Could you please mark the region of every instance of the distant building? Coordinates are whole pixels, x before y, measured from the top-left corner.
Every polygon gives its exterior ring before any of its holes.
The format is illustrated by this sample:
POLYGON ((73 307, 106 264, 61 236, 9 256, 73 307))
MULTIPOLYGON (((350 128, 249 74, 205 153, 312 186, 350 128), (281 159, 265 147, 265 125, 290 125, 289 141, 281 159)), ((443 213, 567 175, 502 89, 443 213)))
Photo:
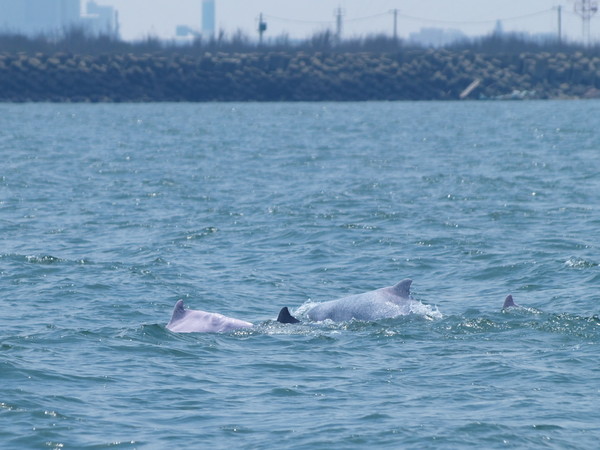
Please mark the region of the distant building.
POLYGON ((494 28, 492 34, 495 36, 499 37, 504 35, 505 34, 503 24, 501 20, 497 20, 494 28))
POLYGON ((11 32, 29 35, 48 34, 59 32, 79 24, 81 14, 80 7, 80 0, 0 0, 0 32, 11 32))
POLYGON ((187 45, 193 42, 200 34, 199 32, 186 25, 178 25, 176 28, 176 33, 173 42, 178 45, 187 45))
POLYGON ((438 48, 468 39, 466 35, 459 30, 453 29, 423 28, 418 32, 414 32, 409 35, 409 41, 413 44, 428 47, 438 48))
POLYGON ((99 5, 92 0, 86 2, 85 14, 81 14, 81 0, 0 0, 0 33, 17 33, 29 36, 57 34, 74 27, 79 27, 94 34, 107 34, 118 38, 118 22, 116 13, 113 7, 99 5))
POLYGON ((175 38, 177 42, 181 42, 192 41, 200 36, 209 39, 209 40, 214 37, 216 28, 215 13, 216 10, 215 5, 215 0, 202 0, 201 26, 200 27, 184 25, 178 25, 176 28, 176 34, 175 38))
POLYGON ((101 34, 110 36, 119 37, 119 29, 117 13, 113 7, 109 6, 98 5, 94 0, 89 0, 86 5, 86 14, 82 16, 82 23, 85 29, 90 32, 97 35, 101 34))
POLYGON ((215 22, 216 24, 215 15, 216 10, 215 7, 215 0, 202 0, 202 33, 204 37, 211 38, 214 36, 216 29, 215 22))
POLYGON ((186 38, 189 36, 194 34, 194 33, 193 29, 186 25, 178 25, 176 28, 176 37, 181 38, 186 38))

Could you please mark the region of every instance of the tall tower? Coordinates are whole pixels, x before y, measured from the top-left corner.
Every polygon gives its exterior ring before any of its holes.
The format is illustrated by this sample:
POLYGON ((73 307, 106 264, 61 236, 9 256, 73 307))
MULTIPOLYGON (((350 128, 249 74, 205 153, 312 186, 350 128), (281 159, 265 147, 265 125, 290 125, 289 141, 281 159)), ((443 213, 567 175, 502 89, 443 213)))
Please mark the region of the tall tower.
POLYGON ((598 5, 597 1, 593 0, 577 0, 575 4, 575 11, 582 19, 582 29, 584 41, 585 45, 590 45, 590 23, 592 16, 598 12, 598 5))
POLYGON ((215 31, 215 0, 202 0, 202 35, 210 38, 214 37, 215 31))

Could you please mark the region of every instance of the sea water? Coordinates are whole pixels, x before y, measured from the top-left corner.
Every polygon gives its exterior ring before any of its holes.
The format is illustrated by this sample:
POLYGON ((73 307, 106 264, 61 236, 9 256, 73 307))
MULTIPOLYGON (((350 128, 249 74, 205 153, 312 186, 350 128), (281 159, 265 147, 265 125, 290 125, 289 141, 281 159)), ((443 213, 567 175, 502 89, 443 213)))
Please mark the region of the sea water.
POLYGON ((600 101, 548 101, 534 102, 191 104, 3 104, 0 112, 0 448, 279 448, 302 449, 359 448, 597 448, 600 437, 600 136, 594 118, 600 114, 600 101), (395 284, 405 278, 413 278, 413 297, 435 314, 416 314, 368 322, 280 324, 274 320, 283 305, 299 313, 308 305, 395 284), (223 334, 175 334, 164 328, 178 298, 190 308, 218 312, 255 323, 255 328, 223 334), (510 293, 523 308, 501 311, 503 300, 510 293))

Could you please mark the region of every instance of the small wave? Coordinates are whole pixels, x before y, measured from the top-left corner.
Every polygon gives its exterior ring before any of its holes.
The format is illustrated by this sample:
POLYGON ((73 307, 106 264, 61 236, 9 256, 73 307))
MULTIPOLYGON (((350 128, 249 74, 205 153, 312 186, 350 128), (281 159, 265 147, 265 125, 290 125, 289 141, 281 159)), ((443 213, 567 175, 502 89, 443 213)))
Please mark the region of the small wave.
POLYGON ((489 318, 482 317, 478 318, 463 318, 456 323, 451 322, 446 324, 445 325, 447 331, 454 335, 457 334, 465 334, 463 335, 477 334, 489 332, 506 330, 511 328, 508 324, 493 320, 489 318))
POLYGON ((349 223, 339 226, 342 228, 352 230, 359 230, 376 231, 380 228, 376 227, 378 226, 359 223, 349 223))
POLYGON ((0 410, 13 411, 20 411, 21 409, 17 406, 3 402, 0 402, 0 410))
POLYGON ((568 314, 550 314, 531 308, 524 308, 520 307, 501 312, 492 316, 469 317, 461 316, 451 316, 439 322, 439 330, 442 334, 459 335, 475 335, 485 333, 504 332, 516 330, 529 330, 587 339, 594 342, 600 342, 600 316, 584 317, 568 314))
POLYGON ((27 256, 25 257, 28 262, 35 264, 52 264, 64 261, 60 258, 59 258, 49 255, 45 255, 43 256, 27 256))
POLYGON ((275 397, 281 397, 286 398, 300 396, 301 394, 296 390, 288 388, 273 388, 268 394, 275 397))
POLYGON ((14 262, 23 263, 35 264, 40 265, 50 265, 62 263, 78 264, 80 265, 89 264, 92 262, 86 259, 70 260, 58 257, 51 255, 32 255, 10 254, 2 254, 0 257, 1 260, 6 260, 14 262))
POLYGON ((598 266, 598 263, 597 263, 580 258, 574 257, 572 257, 565 261, 564 265, 571 268, 582 269, 596 267, 598 266))
POLYGON ((187 234, 185 238, 186 241, 202 239, 207 236, 217 233, 219 230, 218 228, 213 226, 208 226, 210 227, 206 227, 201 230, 192 232, 187 234))
POLYGON ((302 335, 306 336, 312 334, 314 327, 305 323, 295 324, 284 324, 274 321, 266 321, 268 322, 256 324, 253 328, 243 330, 247 334, 254 330, 257 334, 276 335, 302 335))
POLYGON ((596 341, 600 341, 600 317, 596 316, 588 317, 583 317, 567 314, 561 314, 555 315, 553 314, 547 318, 547 320, 539 324, 539 329, 548 332, 580 337, 596 341))
POLYGON ((443 314, 438 310, 437 306, 432 306, 415 301, 410 303, 410 313, 422 316, 427 319, 434 320, 438 320, 443 318, 443 314))
POLYGON ((315 306, 319 304, 319 302, 315 302, 309 299, 308 301, 303 304, 295 310, 294 314, 300 316, 305 316, 308 311, 315 306))

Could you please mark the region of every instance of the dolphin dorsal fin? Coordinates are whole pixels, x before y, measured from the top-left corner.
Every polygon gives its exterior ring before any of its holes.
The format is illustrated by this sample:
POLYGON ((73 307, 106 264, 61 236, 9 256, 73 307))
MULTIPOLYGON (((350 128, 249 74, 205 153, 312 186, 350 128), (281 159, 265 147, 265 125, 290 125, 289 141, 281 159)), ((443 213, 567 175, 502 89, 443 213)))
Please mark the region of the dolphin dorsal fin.
POLYGON ((169 323, 171 323, 181 319, 185 314, 184 301, 181 299, 176 302, 174 309, 173 310, 173 311, 171 319, 169 323))
POLYGON ((300 321, 291 315, 288 308, 286 307, 285 307, 281 309, 277 319, 278 322, 286 324, 289 323, 299 323, 300 321))
POLYGON ((412 283, 412 279, 404 279, 392 287, 395 293, 395 294, 403 298, 409 298, 410 296, 410 287, 412 283))
POLYGON ((506 309, 510 307, 515 307, 517 306, 514 302, 512 295, 508 295, 505 300, 502 309, 506 309))

